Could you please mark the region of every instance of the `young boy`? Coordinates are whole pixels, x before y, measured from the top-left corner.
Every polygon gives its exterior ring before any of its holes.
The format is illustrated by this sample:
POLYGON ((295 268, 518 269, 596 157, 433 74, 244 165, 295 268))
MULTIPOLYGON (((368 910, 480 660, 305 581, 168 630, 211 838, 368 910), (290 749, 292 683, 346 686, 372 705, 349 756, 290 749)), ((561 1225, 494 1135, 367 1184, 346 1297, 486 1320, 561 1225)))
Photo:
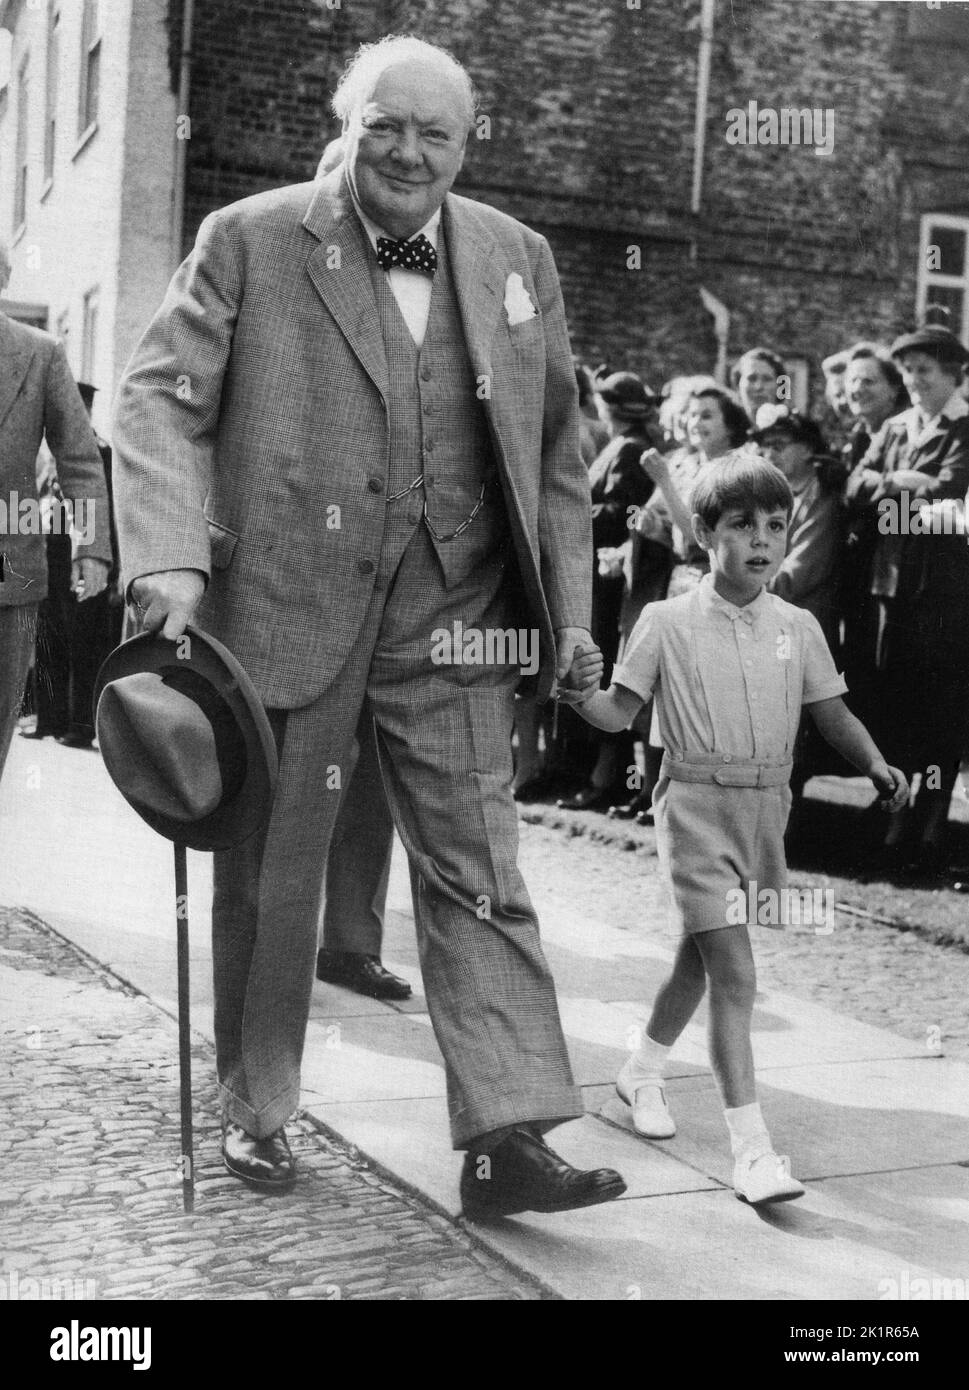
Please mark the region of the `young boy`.
POLYGON ((660 989, 640 1047, 618 1074, 617 1092, 631 1107, 636 1131, 655 1139, 675 1134, 661 1081, 667 1054, 693 1015, 708 984, 710 1061, 723 1100, 734 1159, 734 1186, 738 1197, 753 1204, 799 1198, 805 1190, 790 1174, 787 1161, 775 1153, 757 1101, 750 1030, 757 981, 746 924, 736 925, 738 890, 786 889, 783 832, 792 800, 787 784, 802 705, 807 705, 825 740, 874 781, 888 810, 902 807, 909 793, 903 774, 887 765, 869 735, 841 700, 846 690, 815 617, 765 591, 784 558, 793 497, 781 471, 749 452, 738 451, 705 470, 695 485, 691 505, 694 535, 710 556, 711 572, 694 591, 645 608, 608 690, 580 693, 602 666, 596 650, 584 655, 572 678, 577 688, 564 696, 589 723, 608 732, 628 728, 643 703, 654 697, 665 756, 653 799, 658 851, 682 936, 671 974, 660 989))

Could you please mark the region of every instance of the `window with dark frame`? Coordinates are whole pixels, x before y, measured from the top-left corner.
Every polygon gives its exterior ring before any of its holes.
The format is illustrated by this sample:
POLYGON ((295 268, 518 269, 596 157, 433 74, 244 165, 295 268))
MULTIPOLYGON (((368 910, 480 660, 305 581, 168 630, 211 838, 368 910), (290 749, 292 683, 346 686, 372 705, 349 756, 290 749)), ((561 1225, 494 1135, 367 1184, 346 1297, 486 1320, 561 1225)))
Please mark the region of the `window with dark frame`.
POLYGON ((96 286, 86 293, 83 300, 83 311, 80 380, 90 381, 94 378, 98 316, 99 290, 96 286))
POLYGON ((53 179, 56 149, 56 122, 59 66, 60 28, 60 12, 57 0, 50 0, 48 8, 47 57, 45 108, 44 177, 45 181, 53 179))
POLYGON ((84 0, 82 25, 78 131, 79 138, 97 123, 100 79, 101 36, 98 0, 84 0))
POLYGON ((28 61, 25 56, 18 73, 17 92, 17 111, 14 206, 13 225, 15 232, 23 226, 26 219, 28 169, 28 98, 29 92, 28 61))
POLYGON ((969 216, 937 213, 922 216, 917 289, 916 317, 921 322, 928 310, 942 308, 948 312, 947 326, 965 342, 969 337, 969 216))

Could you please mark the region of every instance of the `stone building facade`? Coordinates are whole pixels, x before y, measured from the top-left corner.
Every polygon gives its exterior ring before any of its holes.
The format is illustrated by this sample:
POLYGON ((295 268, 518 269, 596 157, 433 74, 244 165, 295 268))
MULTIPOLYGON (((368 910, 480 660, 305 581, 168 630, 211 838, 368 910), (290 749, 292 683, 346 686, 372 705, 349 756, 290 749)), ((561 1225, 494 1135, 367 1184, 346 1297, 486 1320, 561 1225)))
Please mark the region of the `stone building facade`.
POLYGON ((13 276, 2 308, 63 338, 74 375, 98 387, 94 416, 98 429, 108 433, 113 389, 174 269, 171 213, 175 160, 176 105, 168 61, 167 0, 2 0, 0 7, 0 38, 6 38, 6 68, 0 79, 0 238, 10 249, 13 276))
MULTIPOLYGON (((467 64, 480 91, 482 117, 457 188, 529 221, 549 237, 562 274, 575 350, 589 360, 639 370, 654 384, 681 370, 710 370, 759 341, 784 354, 805 393, 820 394, 820 359, 860 335, 885 338, 913 322, 926 301, 946 303, 961 334, 969 333, 969 6, 885 0, 559 0, 540 5, 516 0, 196 0, 191 35, 183 34, 184 0, 146 0, 145 9, 164 9, 168 54, 142 53, 165 134, 143 192, 129 202, 131 215, 164 227, 171 207, 168 122, 189 114, 182 251, 209 210, 252 192, 312 177, 321 149, 336 130, 328 102, 342 66, 359 42, 408 30, 444 44, 467 64), (192 56, 189 112, 175 112, 180 57, 186 36, 192 56), (757 139, 737 142, 738 111, 757 139), (770 124, 792 111, 784 143, 770 124), (161 67, 167 74, 167 96, 156 95, 161 67)), ((0 168, 12 133, 9 115, 0 128, 0 168)), ((161 244, 146 252, 168 274, 161 244)))
POLYGON ((562 273, 575 349, 586 358, 638 369, 657 382, 678 370, 711 370, 718 356, 713 320, 701 301, 701 286, 727 309, 727 357, 762 341, 802 367, 816 396, 821 358, 859 336, 887 337, 915 320, 921 297, 949 303, 959 332, 969 329, 969 257, 969 6, 851 0, 718 0, 710 5, 709 70, 699 190, 695 154, 704 7, 702 0, 564 0, 539 6, 506 0, 201 0, 196 15, 187 235, 210 208, 255 189, 310 176, 324 141, 336 132, 327 100, 348 53, 359 42, 392 30, 414 32, 449 46, 472 71, 487 121, 475 135, 458 188, 519 216, 549 236, 562 273), (830 154, 806 144, 730 144, 728 112, 756 110, 830 113, 834 134, 830 154), (936 274, 919 275, 935 245, 936 274))

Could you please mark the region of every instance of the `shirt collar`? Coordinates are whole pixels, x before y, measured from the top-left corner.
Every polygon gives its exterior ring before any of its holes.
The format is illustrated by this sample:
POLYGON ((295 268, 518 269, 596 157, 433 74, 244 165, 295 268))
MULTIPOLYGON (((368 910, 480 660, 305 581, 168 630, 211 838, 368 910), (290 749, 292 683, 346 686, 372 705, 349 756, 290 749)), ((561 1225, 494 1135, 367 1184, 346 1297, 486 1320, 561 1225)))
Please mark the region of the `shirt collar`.
POLYGON ((722 598, 715 590, 712 576, 708 574, 703 577, 698 588, 698 597, 701 609, 706 615, 717 613, 732 622, 741 621, 751 626, 765 615, 769 607, 769 595, 764 588, 750 604, 743 607, 739 607, 722 598))
MULTIPOLYGON (((370 219, 361 207, 352 188, 348 183, 351 198, 359 218, 375 251, 377 248, 378 238, 391 235, 370 219)), ((443 210, 439 207, 430 220, 414 236, 406 239, 411 240, 422 233, 436 250, 438 243, 438 234, 443 210)), ((390 238, 395 241, 399 238, 390 238)))
POLYGON ((939 427, 945 422, 954 421, 969 416, 969 403, 958 388, 950 396, 942 410, 932 417, 922 420, 919 407, 913 407, 901 417, 907 419, 909 434, 922 434, 939 427))

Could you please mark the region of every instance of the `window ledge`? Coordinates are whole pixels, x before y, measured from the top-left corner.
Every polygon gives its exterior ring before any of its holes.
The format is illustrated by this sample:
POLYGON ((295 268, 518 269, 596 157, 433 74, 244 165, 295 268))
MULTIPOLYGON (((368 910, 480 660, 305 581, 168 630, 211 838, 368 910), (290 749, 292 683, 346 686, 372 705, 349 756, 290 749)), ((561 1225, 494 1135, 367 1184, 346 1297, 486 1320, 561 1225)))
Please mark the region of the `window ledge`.
POLYGON ((95 119, 79 137, 71 159, 76 159, 82 152, 97 132, 98 130, 98 123, 95 119))
POLYGON ((39 199, 41 203, 45 202, 53 187, 53 176, 46 178, 40 192, 39 199))

